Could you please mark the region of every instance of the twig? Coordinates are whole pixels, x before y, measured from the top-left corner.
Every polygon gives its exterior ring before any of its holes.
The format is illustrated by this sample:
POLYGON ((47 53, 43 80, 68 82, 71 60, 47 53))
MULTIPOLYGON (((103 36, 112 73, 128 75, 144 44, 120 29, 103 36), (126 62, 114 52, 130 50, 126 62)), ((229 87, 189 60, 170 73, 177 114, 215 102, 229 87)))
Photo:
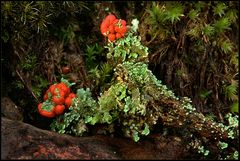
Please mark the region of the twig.
POLYGON ((26 84, 24 80, 18 71, 16 70, 17 75, 18 75, 22 82, 27 88, 31 93, 33 96, 37 101, 38 103, 39 101, 38 99, 31 89, 27 84, 27 82, 26 84))

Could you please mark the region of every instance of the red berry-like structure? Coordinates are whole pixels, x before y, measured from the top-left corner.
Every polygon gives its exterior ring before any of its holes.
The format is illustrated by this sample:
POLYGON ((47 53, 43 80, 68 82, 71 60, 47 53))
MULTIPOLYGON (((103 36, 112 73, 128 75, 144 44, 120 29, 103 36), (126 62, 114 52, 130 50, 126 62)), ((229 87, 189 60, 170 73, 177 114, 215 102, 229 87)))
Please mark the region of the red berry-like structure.
POLYGON ((102 22, 100 26, 101 33, 106 37, 112 42, 116 40, 117 39, 124 37, 125 34, 127 30, 126 23, 126 21, 121 19, 117 19, 114 14, 109 14, 102 22))

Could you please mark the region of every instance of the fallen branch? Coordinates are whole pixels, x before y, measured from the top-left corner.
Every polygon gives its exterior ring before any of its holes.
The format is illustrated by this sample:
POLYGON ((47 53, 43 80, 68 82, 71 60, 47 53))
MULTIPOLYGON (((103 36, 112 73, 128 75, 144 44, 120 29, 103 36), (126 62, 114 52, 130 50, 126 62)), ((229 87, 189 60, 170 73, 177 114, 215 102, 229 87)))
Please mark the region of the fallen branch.
POLYGON ((162 136, 154 139, 154 136, 139 143, 134 143, 131 139, 123 138, 113 138, 106 136, 96 135, 98 136, 80 137, 76 137, 40 129, 26 123, 15 121, 2 117, 1 120, 1 136, 2 140, 1 145, 1 159, 49 159, 81 159, 85 160, 106 159, 157 159, 161 160, 167 159, 172 160, 183 159, 186 155, 185 147, 182 141, 178 140, 173 137, 166 138, 162 136))

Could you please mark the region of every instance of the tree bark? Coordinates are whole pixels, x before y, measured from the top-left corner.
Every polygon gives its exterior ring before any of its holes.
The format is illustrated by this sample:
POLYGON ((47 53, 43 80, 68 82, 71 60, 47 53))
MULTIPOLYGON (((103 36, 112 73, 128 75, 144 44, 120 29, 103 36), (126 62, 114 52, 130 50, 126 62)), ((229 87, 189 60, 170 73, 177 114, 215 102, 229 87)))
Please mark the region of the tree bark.
POLYGON ((97 159, 174 159, 183 159, 187 152, 182 140, 174 136, 166 138, 159 135, 151 135, 137 143, 136 143, 130 139, 117 137, 113 138, 109 136, 102 136, 100 135, 84 137, 75 137, 46 130, 43 130, 28 124, 18 121, 11 120, 1 116, 1 139, 2 137, 1 146, 1 159, 82 159, 86 160, 97 159))

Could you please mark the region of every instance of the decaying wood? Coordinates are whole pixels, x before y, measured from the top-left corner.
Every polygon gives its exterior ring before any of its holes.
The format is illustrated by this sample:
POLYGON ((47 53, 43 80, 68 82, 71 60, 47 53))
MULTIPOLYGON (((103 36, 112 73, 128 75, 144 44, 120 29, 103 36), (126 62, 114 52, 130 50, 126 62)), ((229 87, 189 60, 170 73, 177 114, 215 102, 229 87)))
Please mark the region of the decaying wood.
POLYGON ((162 114, 161 117, 163 124, 170 126, 177 127, 184 127, 188 129, 188 130, 192 132, 197 133, 202 137, 204 137, 210 139, 225 139, 225 141, 228 137, 228 135, 227 131, 225 131, 221 130, 221 128, 220 124, 216 122, 206 118, 204 115, 196 111, 194 112, 190 112, 183 108, 180 102, 175 100, 169 99, 163 100, 165 101, 158 100, 158 104, 161 106, 166 107, 167 104, 168 109, 164 111, 166 112, 162 114))
POLYGON ((43 130, 22 122, 12 120, 2 117, 1 120, 1 139, 2 137, 1 146, 1 159, 84 159, 88 160, 95 159, 181 159, 188 154, 184 151, 185 147, 181 139, 177 139, 173 137, 166 138, 162 136, 157 137, 152 135, 148 138, 136 143, 130 139, 124 138, 104 136, 99 135, 86 137, 76 137, 60 134, 47 130, 43 130))

